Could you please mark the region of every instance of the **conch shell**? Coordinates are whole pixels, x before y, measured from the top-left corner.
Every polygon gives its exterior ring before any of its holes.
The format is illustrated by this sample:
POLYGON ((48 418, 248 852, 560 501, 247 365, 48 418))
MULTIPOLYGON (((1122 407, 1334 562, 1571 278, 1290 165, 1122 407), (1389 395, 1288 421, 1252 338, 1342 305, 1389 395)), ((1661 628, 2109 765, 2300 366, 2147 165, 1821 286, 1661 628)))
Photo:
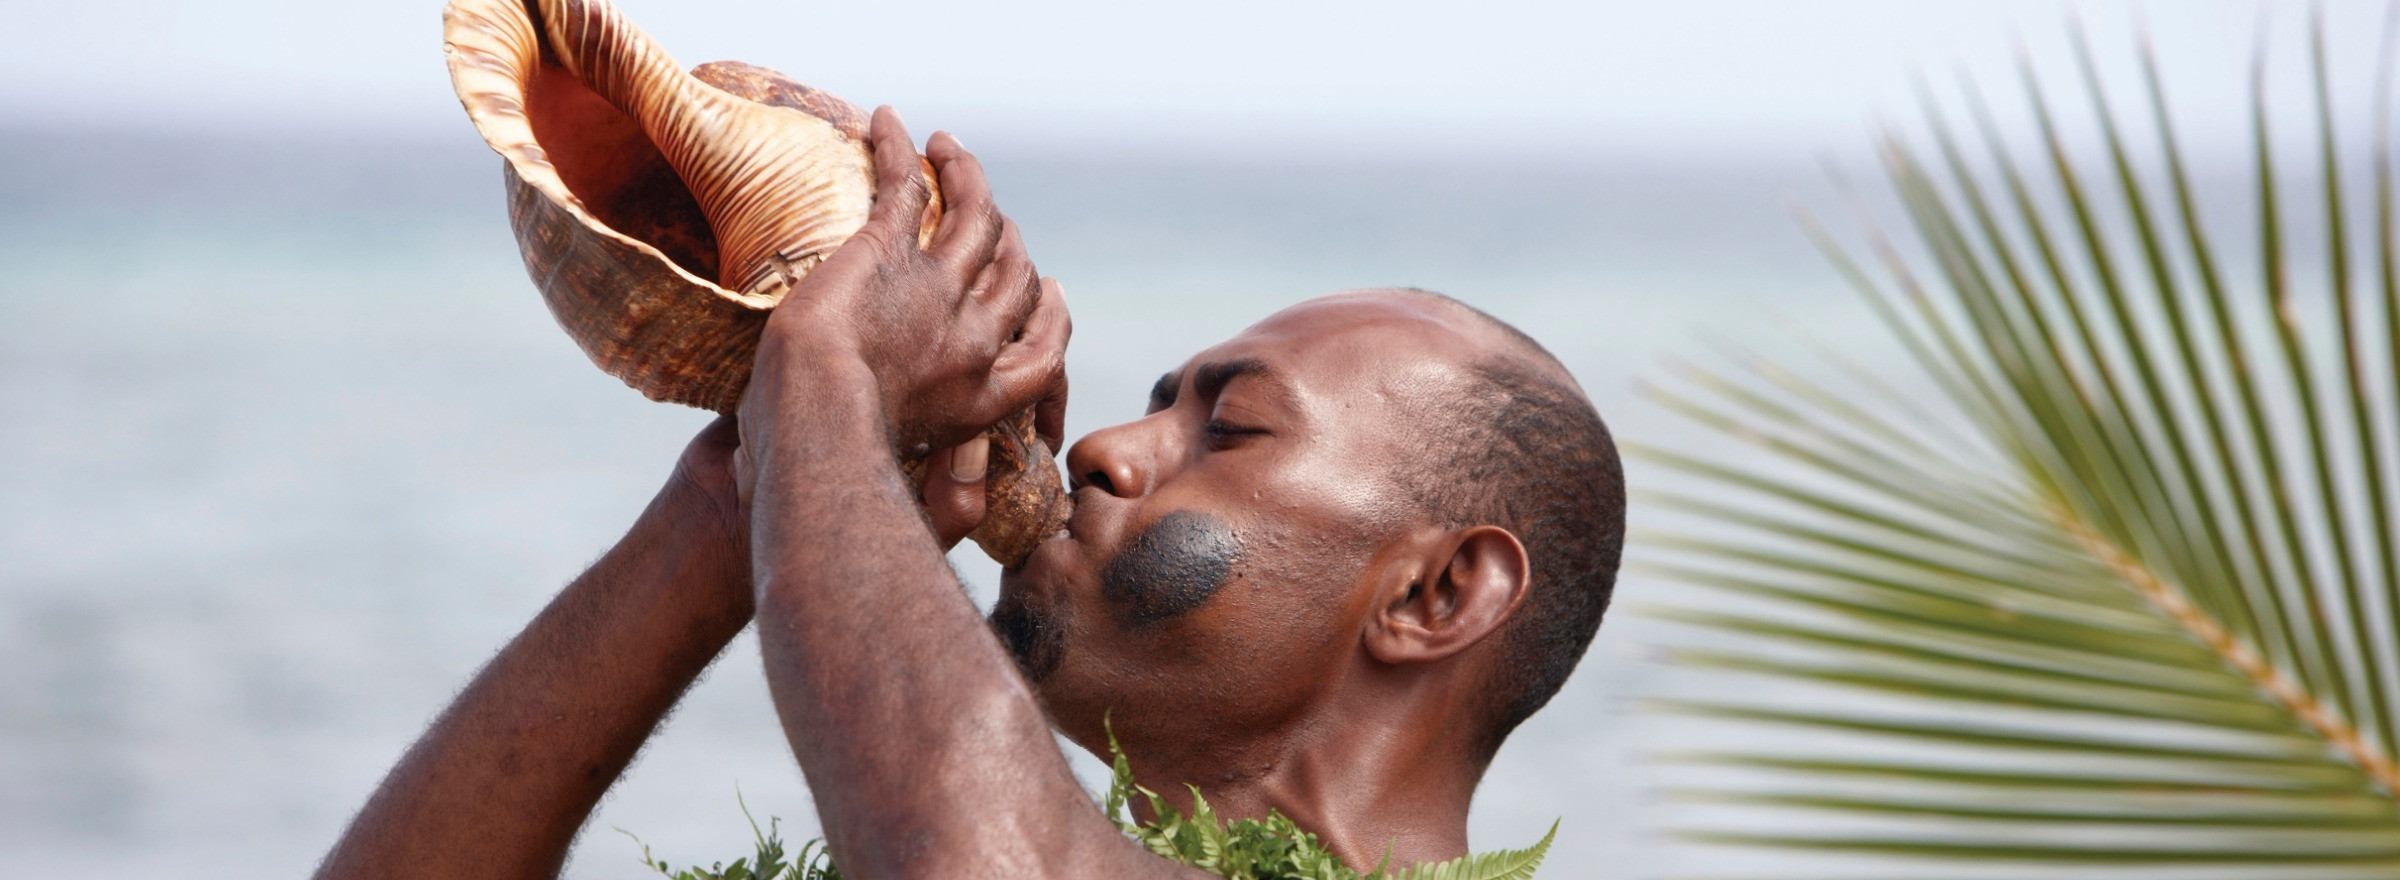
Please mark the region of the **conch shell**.
MULTIPOLYGON (((504 161, 510 219, 529 273, 555 316, 596 365, 652 398, 731 413, 742 397, 765 316, 789 288, 865 223, 875 191, 864 113, 846 102, 762 68, 731 62, 708 63, 688 74, 604 0, 451 0, 444 13, 445 50, 454 87, 476 128, 504 161)), ((1047 447, 1026 411, 993 428, 986 517, 971 537, 1003 565, 1016 565, 1063 524, 1070 505, 1047 447)), ((922 221, 920 237, 930 236, 940 212, 938 193, 922 221)), ((911 476, 921 476, 922 454, 905 461, 911 476)))

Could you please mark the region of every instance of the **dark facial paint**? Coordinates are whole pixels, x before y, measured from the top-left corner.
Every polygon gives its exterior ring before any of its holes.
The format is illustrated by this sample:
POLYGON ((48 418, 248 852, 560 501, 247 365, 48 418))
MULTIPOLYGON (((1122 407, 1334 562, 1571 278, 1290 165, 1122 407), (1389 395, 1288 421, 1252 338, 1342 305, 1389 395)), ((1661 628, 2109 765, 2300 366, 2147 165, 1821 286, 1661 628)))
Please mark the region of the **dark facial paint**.
POLYGON ((1101 572, 1102 597, 1118 606, 1133 625, 1151 625, 1187 613, 1205 603, 1228 579, 1241 548, 1229 525, 1207 514, 1188 510, 1170 513, 1135 537, 1101 572))
MULTIPOLYGON (((1101 572, 1102 597, 1117 606, 1132 625, 1151 625, 1188 612, 1205 603, 1229 578, 1241 549, 1229 526, 1212 516, 1192 511, 1176 511, 1138 534, 1101 572)), ((989 616, 989 624, 1030 682, 1042 682, 1060 666, 1067 649, 1066 632, 1050 610, 1020 594, 1004 592, 989 616)))

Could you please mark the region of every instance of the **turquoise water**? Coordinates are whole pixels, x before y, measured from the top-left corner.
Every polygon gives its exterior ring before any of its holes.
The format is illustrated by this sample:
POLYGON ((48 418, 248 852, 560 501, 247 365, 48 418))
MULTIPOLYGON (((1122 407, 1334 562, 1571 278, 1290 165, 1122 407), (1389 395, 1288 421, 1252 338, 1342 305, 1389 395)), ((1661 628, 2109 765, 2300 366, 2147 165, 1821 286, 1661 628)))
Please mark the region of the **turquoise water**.
MULTIPOLYGON (((631 521, 705 414, 647 402, 589 366, 539 305, 504 226, 497 160, 459 129, 418 143, 329 136, 250 141, 86 132, 0 131, 0 844, 14 873, 66 872, 102 860, 119 871, 201 877, 303 874, 420 726, 497 646, 631 521)), ((1638 399, 1635 384, 1671 354, 1707 360, 1725 345, 1785 352, 1805 335, 1875 366, 1897 359, 1785 214, 1786 196, 1832 205, 1811 157, 1598 156, 1504 164, 1469 155, 1366 167, 1333 155, 1269 165, 1230 157, 1160 160, 996 144, 983 156, 1044 271, 1063 279, 1075 317, 1073 434, 1136 415, 1156 374, 1285 303, 1340 288, 1405 283, 1449 292, 1519 324, 1555 349, 1587 386, 1620 437, 1668 446, 1713 443, 1638 399)), ((1643 624, 1620 614, 1561 698, 1505 748, 1481 794, 1471 830, 1479 848, 1529 844, 1554 817, 1566 823, 1546 877, 1635 876, 1700 866, 1670 859, 1655 812, 1652 724, 1629 706, 1666 674, 1640 658, 1643 624)), ((677 862, 735 855, 745 838, 733 793, 805 837, 815 824, 755 671, 755 644, 746 636, 692 696, 593 822, 570 873, 580 877, 641 877, 625 827, 677 862)), ((962 558, 980 600, 990 600, 990 566, 962 558)), ((1631 578, 1619 594, 1628 606, 1667 588, 1631 578)))

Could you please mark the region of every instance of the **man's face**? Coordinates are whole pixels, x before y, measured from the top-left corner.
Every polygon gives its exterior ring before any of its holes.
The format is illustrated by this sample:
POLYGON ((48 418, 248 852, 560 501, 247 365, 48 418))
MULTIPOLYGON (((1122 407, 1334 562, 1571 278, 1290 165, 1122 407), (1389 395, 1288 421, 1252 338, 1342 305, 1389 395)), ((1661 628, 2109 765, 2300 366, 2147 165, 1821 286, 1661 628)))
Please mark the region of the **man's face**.
POLYGON ((1411 427, 1492 343, 1444 302, 1401 293, 1354 293, 1322 298, 1292 307, 1189 359, 1162 378, 1143 418, 1095 432, 1070 448, 1066 462, 1078 506, 1066 530, 1005 576, 993 620, 1065 732, 1088 747, 1097 746, 1104 713, 1130 742, 1173 730, 1183 743, 1214 742, 1283 729, 1356 662, 1369 596, 1361 577, 1369 561, 1416 512, 1390 475, 1421 460, 1411 427))

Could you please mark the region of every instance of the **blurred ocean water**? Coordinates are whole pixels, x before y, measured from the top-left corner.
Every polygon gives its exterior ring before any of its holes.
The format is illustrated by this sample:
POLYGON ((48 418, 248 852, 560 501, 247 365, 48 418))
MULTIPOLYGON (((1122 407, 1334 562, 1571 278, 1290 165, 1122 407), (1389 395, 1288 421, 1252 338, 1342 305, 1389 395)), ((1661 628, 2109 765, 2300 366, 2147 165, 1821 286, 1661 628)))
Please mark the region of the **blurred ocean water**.
MULTIPOLYGON (((105 132, 0 130, 0 845, 14 874, 66 873, 101 861, 128 873, 200 877, 304 874, 402 749, 476 667, 633 519, 705 413, 647 402, 593 368, 557 329, 526 280, 504 221, 497 159, 463 131, 412 143, 323 135, 258 141, 105 132)), ((1062 278, 1074 314, 1072 435, 1139 414, 1148 382, 1192 352, 1297 299, 1347 287, 1406 284, 1447 291, 1519 324, 1554 349, 1580 377, 1621 439, 1672 446, 1715 442, 1638 399, 1635 383, 1670 355, 1703 358, 1727 346, 1783 353, 1809 339, 1876 367, 1899 357, 1784 211, 1786 197, 1832 205, 1812 157, 1587 156, 1550 161, 1177 158, 1087 154, 1036 144, 977 145, 1045 273, 1062 278)), ((1665 674, 1638 656, 1642 621, 1620 613, 1562 696, 1518 734, 1491 769, 1471 827, 1477 847, 1522 846, 1564 818, 1547 877, 1642 876, 1663 870, 1643 718, 1627 705, 1665 674)), ((734 792, 802 838, 815 822, 756 673, 756 645, 746 635, 693 693, 590 825, 569 873, 602 878, 643 876, 628 829, 675 862, 732 857, 746 842, 734 792)), ((961 556, 981 602, 990 600, 990 565, 961 556)), ((1619 602, 1635 605, 1659 586, 1628 577, 1619 602)))

